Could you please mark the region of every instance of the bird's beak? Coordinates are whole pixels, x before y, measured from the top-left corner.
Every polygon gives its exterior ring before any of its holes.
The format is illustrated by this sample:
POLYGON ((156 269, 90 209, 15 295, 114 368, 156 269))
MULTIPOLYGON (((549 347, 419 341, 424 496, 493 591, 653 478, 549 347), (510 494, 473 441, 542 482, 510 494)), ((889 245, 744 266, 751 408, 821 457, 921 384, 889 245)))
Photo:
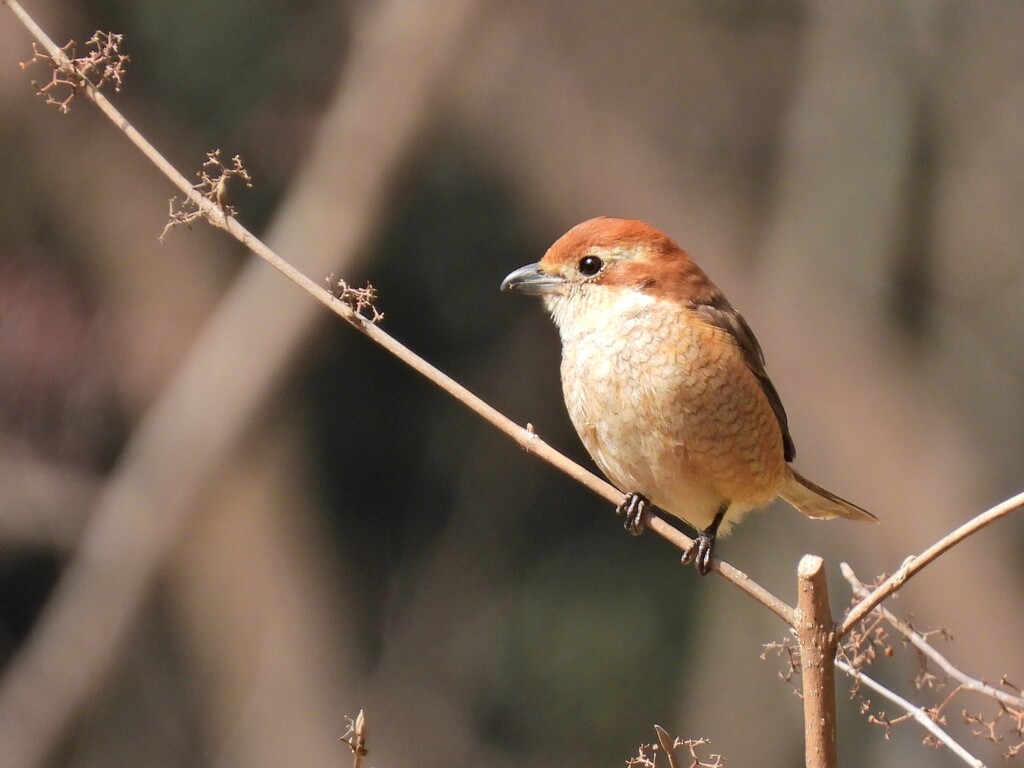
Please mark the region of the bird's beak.
POLYGON ((561 292, 566 281, 563 277, 556 275, 548 275, 541 272, 538 264, 530 264, 517 269, 505 277, 501 284, 501 291, 510 290, 517 291, 529 295, 545 295, 561 292))

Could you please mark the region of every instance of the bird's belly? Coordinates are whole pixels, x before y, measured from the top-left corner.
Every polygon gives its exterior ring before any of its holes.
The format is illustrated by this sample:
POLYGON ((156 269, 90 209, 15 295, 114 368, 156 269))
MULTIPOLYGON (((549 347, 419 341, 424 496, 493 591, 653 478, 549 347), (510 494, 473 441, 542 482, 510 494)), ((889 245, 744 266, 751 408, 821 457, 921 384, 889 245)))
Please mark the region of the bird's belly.
POLYGON ((640 492, 660 507, 700 529, 709 525, 720 507, 730 505, 724 531, 745 512, 768 503, 777 495, 785 474, 780 428, 754 377, 736 379, 727 362, 709 353, 698 334, 682 333, 667 341, 641 327, 629 335, 592 333, 578 343, 563 346, 562 379, 567 409, 580 438, 597 464, 620 490, 640 492))

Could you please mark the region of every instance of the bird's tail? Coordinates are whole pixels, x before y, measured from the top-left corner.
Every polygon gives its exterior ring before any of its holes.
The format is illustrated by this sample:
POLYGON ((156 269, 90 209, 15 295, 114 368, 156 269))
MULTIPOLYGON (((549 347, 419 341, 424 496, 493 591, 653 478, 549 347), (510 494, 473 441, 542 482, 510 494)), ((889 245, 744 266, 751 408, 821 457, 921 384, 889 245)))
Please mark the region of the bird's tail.
POLYGON ((787 502, 808 517, 819 519, 830 519, 838 516, 853 520, 878 522, 878 518, 860 507, 853 504, 810 481, 791 469, 790 474, 779 495, 787 502))

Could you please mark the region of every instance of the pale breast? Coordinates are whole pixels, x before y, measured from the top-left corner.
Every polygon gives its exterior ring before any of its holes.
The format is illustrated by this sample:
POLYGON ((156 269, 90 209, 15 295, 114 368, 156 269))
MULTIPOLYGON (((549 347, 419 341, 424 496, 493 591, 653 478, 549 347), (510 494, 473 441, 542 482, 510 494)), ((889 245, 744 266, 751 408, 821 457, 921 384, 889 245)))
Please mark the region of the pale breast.
POLYGON ((604 308, 603 322, 560 324, 563 338, 562 382, 567 407, 574 426, 594 460, 620 489, 643 492, 656 504, 703 529, 723 503, 731 502, 738 514, 769 502, 777 493, 785 474, 781 430, 768 402, 739 352, 722 330, 710 328, 679 306, 635 293, 604 308))

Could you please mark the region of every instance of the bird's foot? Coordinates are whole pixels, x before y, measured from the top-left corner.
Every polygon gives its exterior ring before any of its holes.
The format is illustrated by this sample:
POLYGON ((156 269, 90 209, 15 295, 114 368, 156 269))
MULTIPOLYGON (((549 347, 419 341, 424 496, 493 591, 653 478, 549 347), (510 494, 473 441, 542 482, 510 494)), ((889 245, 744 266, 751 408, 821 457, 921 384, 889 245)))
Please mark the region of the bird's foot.
POLYGON ((693 562, 699 575, 706 576, 712 569, 712 563, 718 529, 722 523, 729 507, 729 502, 721 504, 710 525, 699 533, 691 546, 684 554, 680 560, 685 564, 693 562))
POLYGON ((712 569, 712 562, 716 539, 716 533, 706 530, 699 532, 692 545, 682 556, 681 561, 685 564, 694 563, 696 570, 701 577, 706 576, 712 569))
POLYGON ((649 500, 641 494, 631 491, 616 508, 616 513, 624 516, 624 527, 631 535, 638 536, 645 530, 649 509, 653 506, 649 500))

